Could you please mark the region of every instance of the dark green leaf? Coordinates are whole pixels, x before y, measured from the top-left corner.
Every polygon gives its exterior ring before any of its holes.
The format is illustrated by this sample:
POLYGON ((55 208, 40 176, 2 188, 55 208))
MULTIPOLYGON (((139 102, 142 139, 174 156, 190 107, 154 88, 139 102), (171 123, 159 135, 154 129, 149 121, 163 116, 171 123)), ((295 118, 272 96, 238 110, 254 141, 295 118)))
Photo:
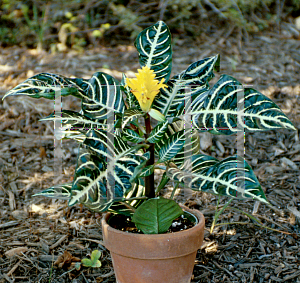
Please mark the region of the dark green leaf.
POLYGON ((155 199, 150 199, 145 202, 141 205, 138 208, 134 214, 132 220, 135 224, 137 228, 141 230, 146 234, 158 234, 167 232, 172 223, 172 221, 178 217, 183 214, 183 212, 179 205, 173 200, 161 198, 157 198, 155 199))
POLYGON ((184 114, 184 113, 188 113, 190 109, 184 109, 193 101, 198 102, 203 100, 207 96, 207 92, 209 88, 208 82, 215 76, 213 72, 216 68, 218 71, 219 61, 219 54, 196 62, 190 65, 186 70, 179 74, 175 76, 167 82, 168 88, 166 89, 161 89, 161 93, 159 97, 155 99, 152 107, 160 112, 166 116, 166 118, 177 117, 184 114))
POLYGON ((243 88, 242 84, 235 79, 227 75, 222 75, 220 79, 208 93, 205 99, 199 102, 193 102, 191 112, 193 125, 200 130, 204 131, 208 131, 214 134, 230 134, 242 131, 261 131, 282 128, 295 129, 291 122, 274 102, 259 92, 251 88, 243 88), (240 97, 238 102, 238 93, 240 97))
POLYGON ((72 183, 65 183, 67 184, 56 185, 49 188, 39 193, 34 194, 33 196, 42 196, 52 198, 65 200, 69 200, 71 196, 71 193, 72 183))
POLYGON ((140 135, 133 130, 131 129, 124 129, 122 132, 122 138, 123 138, 128 141, 135 143, 139 143, 145 141, 145 138, 140 136, 140 135))
POLYGON ((119 113, 123 113, 125 107, 122 95, 118 81, 111 76, 105 73, 101 72, 96 72, 87 83, 88 87, 86 93, 82 98, 82 109, 84 115, 93 119, 100 119, 102 120, 107 119, 107 114, 113 115, 119 113))
POLYGON ((128 145, 119 137, 114 135, 109 139, 106 132, 90 130, 84 142, 86 149, 82 148, 79 154, 77 166, 73 183, 69 205, 73 205, 78 202, 83 204, 92 210, 97 211, 105 211, 111 206, 113 202, 122 201, 133 185, 129 180, 132 176, 136 166, 141 165, 142 157, 134 154, 138 151, 140 146, 132 147, 128 145), (110 170, 107 170, 108 166, 112 166, 110 170))
POLYGON ((229 157, 221 161, 209 156, 199 154, 192 156, 192 165, 191 170, 185 168, 181 170, 177 168, 170 168, 167 172, 167 176, 174 180, 182 183, 193 190, 211 193, 218 195, 222 195, 240 199, 251 198, 267 203, 265 195, 252 169, 244 159, 238 156, 229 157))
POLYGON ((141 66, 148 66, 152 70, 154 70, 156 77, 159 81, 163 78, 168 81, 171 72, 172 64, 172 56, 171 39, 171 35, 169 29, 165 23, 160 21, 155 24, 143 30, 138 36, 135 42, 135 45, 139 53, 139 61, 141 66))
POLYGON ((74 78, 74 79, 67 78, 63 76, 55 74, 47 73, 41 73, 26 80, 22 83, 18 85, 7 93, 4 95, 3 99, 8 96, 22 95, 26 95, 33 98, 40 98, 55 99, 55 91, 61 91, 61 96, 65 96, 70 95, 76 96, 80 98, 84 95, 87 87, 88 87, 87 80, 74 78))
POLYGON ((168 125, 168 121, 167 120, 163 122, 157 124, 153 130, 151 132, 147 140, 150 143, 156 143, 160 141, 164 134, 166 130, 168 125))
POLYGON ((145 177, 151 175, 154 171, 154 165, 150 165, 148 166, 143 168, 140 173, 140 177, 145 177))
POLYGON ((191 132, 191 131, 182 130, 170 136, 165 145, 160 148, 159 153, 159 161, 157 162, 162 162, 169 161, 178 154, 183 147, 185 143, 185 139, 187 134, 191 132))
POLYGON ((128 109, 124 111, 123 119, 122 124, 122 128, 123 128, 129 123, 142 117, 143 117, 144 113, 141 111, 137 109, 128 109))

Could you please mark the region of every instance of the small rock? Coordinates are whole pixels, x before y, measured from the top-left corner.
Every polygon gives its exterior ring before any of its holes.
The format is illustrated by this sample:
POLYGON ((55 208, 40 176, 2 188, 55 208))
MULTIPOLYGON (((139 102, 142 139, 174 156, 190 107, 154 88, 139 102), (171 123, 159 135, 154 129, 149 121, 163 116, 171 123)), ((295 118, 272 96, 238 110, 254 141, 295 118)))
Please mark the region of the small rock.
POLYGON ((281 160, 282 163, 287 165, 291 168, 295 170, 298 170, 298 166, 292 161, 289 159, 285 157, 284 156, 281 160))
POLYGON ((206 150, 212 146, 212 135, 210 133, 206 132, 205 132, 201 134, 200 141, 200 146, 202 150, 206 150))
POLYGON ((221 153, 224 154, 225 150, 224 146, 222 144, 218 139, 216 142, 216 144, 221 153))
POLYGON ((300 16, 296 18, 295 21, 295 25, 298 30, 300 30, 300 16))
POLYGON ((12 257, 16 255, 20 255, 20 254, 25 252, 29 249, 26 247, 16 247, 18 248, 14 248, 9 250, 5 252, 5 256, 8 257, 12 257))
POLYGON ((26 219, 28 215, 26 214, 28 213, 22 210, 15 210, 11 213, 14 218, 18 220, 24 220, 26 219))

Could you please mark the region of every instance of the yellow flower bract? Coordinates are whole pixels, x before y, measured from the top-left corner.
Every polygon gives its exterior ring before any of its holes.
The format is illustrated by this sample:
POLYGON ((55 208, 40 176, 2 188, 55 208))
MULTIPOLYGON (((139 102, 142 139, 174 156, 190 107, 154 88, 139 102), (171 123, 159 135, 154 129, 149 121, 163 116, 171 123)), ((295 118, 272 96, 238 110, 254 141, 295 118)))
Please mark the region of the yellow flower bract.
POLYGON ((160 88, 165 88, 168 86, 165 84, 163 84, 164 78, 160 82, 155 79, 155 75, 153 70, 146 66, 142 67, 142 69, 138 69, 138 73, 136 74, 136 78, 126 78, 126 86, 130 87, 133 94, 134 94, 138 101, 142 110, 146 112, 150 110, 152 104, 155 97, 159 92, 160 88))

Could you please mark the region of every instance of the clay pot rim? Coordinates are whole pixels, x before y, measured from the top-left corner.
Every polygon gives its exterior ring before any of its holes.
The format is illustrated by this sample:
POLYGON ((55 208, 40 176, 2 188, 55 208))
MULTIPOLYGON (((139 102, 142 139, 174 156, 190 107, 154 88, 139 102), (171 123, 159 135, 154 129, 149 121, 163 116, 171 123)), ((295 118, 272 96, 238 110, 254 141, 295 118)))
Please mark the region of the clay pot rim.
POLYGON ((174 258, 193 253, 200 248, 203 242, 205 219, 202 213, 198 210, 192 210, 182 206, 184 210, 191 212, 200 221, 194 227, 184 230, 172 233, 156 234, 139 234, 121 231, 110 226, 107 221, 112 213, 107 213, 102 219, 102 229, 104 244, 105 246, 111 253, 133 258, 148 259, 157 259, 174 258), (124 243, 129 243, 131 244, 124 245, 124 243))
POLYGON ((173 235, 171 236, 176 237, 180 232, 180 237, 183 236, 183 233, 189 234, 193 232, 195 231, 193 230, 198 230, 200 226, 205 225, 205 218, 203 214, 200 211, 186 207, 187 206, 179 205, 184 209, 182 210, 187 211, 197 218, 198 222, 196 225, 191 228, 183 230, 170 233, 154 234, 141 234, 122 231, 114 228, 109 225, 108 220, 111 215, 113 215, 113 213, 106 213, 103 218, 103 219, 108 226, 108 229, 115 232, 113 233, 116 233, 126 235, 130 235, 131 237, 135 237, 140 238, 138 237, 143 237, 146 235, 151 238, 155 238, 157 239, 158 237, 165 238, 167 234, 168 235, 173 235))

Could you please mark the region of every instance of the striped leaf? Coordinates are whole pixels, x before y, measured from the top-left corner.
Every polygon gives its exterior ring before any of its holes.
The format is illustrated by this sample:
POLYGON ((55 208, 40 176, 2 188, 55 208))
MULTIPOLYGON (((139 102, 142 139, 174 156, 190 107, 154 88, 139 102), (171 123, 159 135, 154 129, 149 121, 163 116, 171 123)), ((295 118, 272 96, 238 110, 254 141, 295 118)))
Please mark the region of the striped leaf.
POLYGON ((122 128, 123 128, 129 123, 133 121, 142 117, 143 117, 144 113, 141 111, 137 109, 128 109, 124 111, 123 119, 122 124, 122 128))
POLYGON ((253 198, 263 202, 267 203, 266 197, 252 169, 244 159, 238 156, 229 157, 221 161, 209 156, 199 154, 192 157, 192 163, 191 170, 186 169, 170 168, 167 172, 167 176, 176 181, 183 183, 188 187, 194 190, 241 199, 249 198, 253 198))
POLYGON ((148 166, 143 168, 140 173, 140 177, 145 177, 151 175, 154 171, 154 165, 150 165, 148 166))
POLYGON ((55 99, 55 91, 61 91, 61 96, 72 95, 81 98, 85 93, 87 86, 87 80, 75 78, 71 79, 60 75, 48 73, 41 73, 26 80, 22 83, 18 85, 14 88, 4 95, 3 99, 8 96, 25 95, 34 98, 40 98, 55 99))
POLYGON ((134 171, 129 181, 133 183, 134 182, 139 178, 140 178, 140 175, 143 170, 146 166, 146 164, 150 157, 150 153, 149 151, 145 153, 144 153, 143 157, 142 155, 143 160, 139 165, 135 167, 134 171))
POLYGON ((127 78, 125 74, 123 72, 122 76, 121 85, 121 90, 125 93, 126 97, 127 108, 129 109, 132 108, 139 108, 137 109, 141 110, 138 102, 136 98, 132 93, 129 87, 125 87, 126 82, 126 78, 127 78))
POLYGON ((259 92, 251 88, 243 88, 242 84, 235 79, 227 75, 222 75, 219 80, 208 93, 207 97, 203 101, 199 102, 193 103, 191 112, 193 125, 200 130, 204 131, 208 131, 215 134, 224 134, 229 135, 241 131, 259 131, 276 129, 280 128, 295 129, 291 122, 274 102, 259 92), (239 94, 241 98, 237 98, 239 94), (238 104, 242 106, 238 108, 238 104))
POLYGON ((201 101, 207 96, 207 92, 209 88, 208 82, 214 77, 214 70, 219 70, 219 54, 196 62, 190 65, 186 70, 179 74, 175 76, 167 82, 168 88, 164 90, 162 89, 159 97, 155 99, 153 104, 153 108, 159 111, 164 114, 168 118, 173 117, 177 117, 185 113, 185 106, 188 102, 192 100, 201 101))
POLYGON ((165 145, 161 147, 158 154, 159 158, 158 162, 163 162, 171 160, 172 158, 178 154, 183 147, 185 143, 185 139, 187 134, 188 134, 188 131, 184 130, 182 130, 170 136, 169 140, 167 140, 165 145))
POLYGON ((168 125, 168 121, 167 120, 163 122, 157 124, 151 132, 147 140, 150 143, 155 143, 159 142, 162 138, 166 130, 168 125))
MULTIPOLYGON (((190 130, 192 131, 186 131, 182 139, 184 143, 184 145, 180 151, 170 160, 168 161, 171 161, 180 167, 182 165, 186 158, 199 153, 200 145, 200 140, 198 132, 192 129, 190 130)), ((168 124, 168 126, 159 142, 156 143, 155 151, 156 155, 159 155, 159 151, 164 147, 167 147, 167 145, 172 135, 173 135, 178 132, 183 131, 184 131, 185 127, 185 122, 182 120, 177 120, 170 124, 168 124)))
POLYGON ((76 203, 81 203, 95 211, 105 211, 116 201, 121 201, 130 190, 133 184, 129 181, 133 173, 136 166, 141 165, 142 157, 135 154, 141 146, 132 147, 128 145, 119 137, 114 135, 110 137, 103 131, 92 130, 87 133, 87 137, 83 143, 86 148, 82 148, 78 156, 77 166, 73 183, 69 205, 73 205, 76 203), (108 166, 112 166, 109 172, 108 166))
POLYGON ((139 60, 141 67, 147 66, 155 72, 156 78, 160 81, 163 77, 167 82, 171 74, 172 62, 172 56, 171 39, 171 35, 169 29, 165 23, 160 21, 155 24, 145 29, 140 33, 135 41, 135 45, 139 53, 139 60))
POLYGON ((129 141, 135 143, 139 143, 145 141, 145 138, 140 136, 138 133, 131 129, 124 129, 122 132, 122 138, 123 138, 127 141, 129 141))
POLYGON ((133 200, 127 201, 127 199, 143 197, 145 196, 145 187, 140 185, 139 185, 138 181, 137 183, 134 183, 131 189, 124 197, 124 198, 121 203, 119 202, 114 202, 110 207, 108 210, 109 212, 121 214, 131 217, 133 216, 133 211, 127 207, 124 203, 125 202, 132 206, 137 208, 144 200, 142 199, 133 200))
POLYGON ((99 122, 77 112, 69 110, 63 110, 61 111, 61 115, 60 117, 56 117, 54 113, 53 113, 47 117, 40 119, 40 121, 57 121, 55 120, 61 121, 63 127, 72 130, 80 129, 84 129, 88 130, 93 128, 98 129, 106 129, 107 124, 103 123, 103 121, 99 122))
POLYGON ((184 147, 172 158, 172 162, 178 166, 181 169, 184 163, 187 158, 191 158, 194 155, 199 153, 200 147, 200 139, 199 134, 198 132, 193 130, 187 137, 186 135, 184 147))
POLYGON ((82 110, 84 115, 93 119, 107 119, 107 115, 111 113, 111 115, 124 112, 124 107, 125 107, 122 95, 119 84, 113 77, 109 75, 102 72, 96 72, 87 83, 88 87, 86 92, 82 99, 82 110))
POLYGON ((56 185, 49 188, 39 193, 32 195, 35 196, 42 196, 52 198, 65 200, 69 200, 71 196, 71 193, 72 183, 65 183, 67 184, 56 185))

